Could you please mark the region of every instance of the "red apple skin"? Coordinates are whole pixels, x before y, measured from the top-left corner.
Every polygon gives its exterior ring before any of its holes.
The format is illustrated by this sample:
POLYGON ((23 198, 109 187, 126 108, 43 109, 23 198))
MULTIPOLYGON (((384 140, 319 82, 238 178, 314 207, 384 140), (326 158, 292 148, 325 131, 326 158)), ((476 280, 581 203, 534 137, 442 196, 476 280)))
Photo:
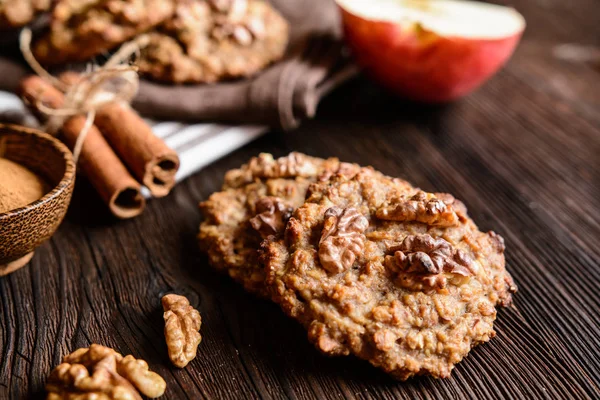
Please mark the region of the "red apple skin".
POLYGON ((442 37, 430 32, 416 32, 412 29, 404 31, 401 26, 388 22, 366 20, 341 8, 342 19, 346 40, 352 50, 357 63, 372 77, 383 86, 409 99, 427 103, 439 103, 448 102, 466 95, 481 85, 509 60, 523 32, 505 38, 488 40, 442 37))

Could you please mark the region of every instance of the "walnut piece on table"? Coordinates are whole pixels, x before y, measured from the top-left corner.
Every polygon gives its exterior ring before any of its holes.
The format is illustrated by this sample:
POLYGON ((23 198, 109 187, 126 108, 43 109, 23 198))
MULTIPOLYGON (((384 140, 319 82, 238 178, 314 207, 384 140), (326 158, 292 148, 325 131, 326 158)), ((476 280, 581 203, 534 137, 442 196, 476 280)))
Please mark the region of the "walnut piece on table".
POLYGON ((142 360, 137 360, 131 355, 124 357, 113 349, 93 343, 89 348, 81 348, 63 358, 63 363, 56 367, 51 373, 46 386, 48 393, 47 400, 67 399, 72 400, 141 400, 140 392, 148 397, 153 398, 163 395, 166 388, 166 383, 160 375, 150 371, 146 362, 142 360))
POLYGON ((167 294, 162 299, 162 303, 164 311, 165 328, 164 330, 169 356, 173 364, 179 368, 183 368, 192 360, 196 357, 197 348, 201 340, 201 336, 199 332, 201 325, 201 317, 199 312, 191 306, 186 297, 174 294, 167 294))
POLYGON ((157 374, 149 370, 149 366, 144 360, 136 359, 131 355, 127 355, 117 364, 117 372, 135 386, 141 392, 148 397, 153 398, 161 396, 164 392, 166 387, 165 381, 157 374))

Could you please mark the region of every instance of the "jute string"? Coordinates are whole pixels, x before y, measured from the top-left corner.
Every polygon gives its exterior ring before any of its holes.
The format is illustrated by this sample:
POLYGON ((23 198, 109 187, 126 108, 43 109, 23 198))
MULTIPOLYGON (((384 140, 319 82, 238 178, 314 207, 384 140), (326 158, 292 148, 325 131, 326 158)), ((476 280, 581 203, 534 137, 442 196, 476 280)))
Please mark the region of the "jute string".
POLYGON ((85 139, 93 124, 97 110, 108 104, 117 102, 130 103, 137 93, 139 86, 139 79, 136 66, 129 63, 131 59, 139 57, 140 49, 146 46, 149 41, 148 35, 143 35, 125 44, 101 67, 96 65, 88 67, 86 71, 79 75, 76 83, 63 82, 46 71, 35 58, 31 50, 32 31, 25 27, 20 34, 20 49, 25 59, 34 72, 48 83, 63 93, 65 98, 63 106, 55 109, 47 106, 39 99, 35 105, 37 109, 48 117, 43 129, 54 136, 68 119, 77 115, 86 115, 86 120, 84 126, 78 136, 73 151, 74 160, 77 164, 85 139))

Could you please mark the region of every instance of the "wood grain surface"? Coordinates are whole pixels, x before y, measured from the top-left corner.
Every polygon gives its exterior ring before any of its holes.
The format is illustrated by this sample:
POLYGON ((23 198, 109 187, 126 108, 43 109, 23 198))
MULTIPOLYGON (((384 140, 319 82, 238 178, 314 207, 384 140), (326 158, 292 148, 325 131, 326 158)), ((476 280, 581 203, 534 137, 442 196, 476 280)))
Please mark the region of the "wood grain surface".
POLYGON ((164 399, 264 399, 527 398, 600 398, 600 71, 593 66, 556 60, 552 53, 554 45, 570 42, 600 46, 597 0, 512 0, 530 23, 522 44, 508 66, 480 90, 465 99, 445 107, 420 106, 401 101, 362 78, 338 90, 322 104, 316 119, 289 133, 274 132, 209 167, 180 184, 169 197, 150 201, 145 213, 136 219, 119 223, 110 217, 88 184, 80 179, 68 217, 53 239, 40 248, 29 266, 0 281, 0 398, 43 398, 45 378, 67 352, 97 342, 146 360, 169 384, 164 399), (506 238, 507 265, 519 287, 513 307, 498 312, 496 339, 473 350, 447 380, 420 378, 399 384, 366 363, 352 358, 325 358, 309 345, 303 329, 271 303, 253 298, 226 277, 211 271, 194 238, 201 218, 196 204, 221 186, 223 173, 264 150, 279 156, 294 150, 322 157, 337 156, 347 161, 370 164, 388 174, 400 176, 429 191, 448 191, 464 201, 482 230, 493 229, 506 238), (169 364, 162 331, 161 294, 172 291, 186 295, 203 314, 202 339, 197 358, 183 371, 169 364))

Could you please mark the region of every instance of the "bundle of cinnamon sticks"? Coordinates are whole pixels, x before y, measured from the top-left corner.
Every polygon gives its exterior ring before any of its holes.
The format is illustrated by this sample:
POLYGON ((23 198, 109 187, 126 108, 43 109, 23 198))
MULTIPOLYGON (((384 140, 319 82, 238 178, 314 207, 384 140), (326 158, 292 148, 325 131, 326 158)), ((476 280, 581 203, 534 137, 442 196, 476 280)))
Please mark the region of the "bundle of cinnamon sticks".
MULTIPOLYGON (((115 216, 123 219, 135 217, 141 213, 145 206, 145 200, 141 193, 141 185, 146 186, 154 197, 166 196, 175 184, 175 175, 179 167, 179 158, 176 152, 168 147, 161 139, 154 135, 150 127, 127 103, 109 103, 97 110, 94 123, 88 131, 79 156, 78 164, 79 168, 91 183, 115 216)), ((47 117, 40 107, 59 109, 65 102, 65 95, 59 90, 39 76, 33 75, 23 79, 20 83, 18 93, 41 121, 47 117)), ((73 149, 86 121, 85 115, 77 115, 66 120, 60 130, 62 140, 73 149)), ((62 80, 72 80, 74 76, 66 74, 62 80)))

